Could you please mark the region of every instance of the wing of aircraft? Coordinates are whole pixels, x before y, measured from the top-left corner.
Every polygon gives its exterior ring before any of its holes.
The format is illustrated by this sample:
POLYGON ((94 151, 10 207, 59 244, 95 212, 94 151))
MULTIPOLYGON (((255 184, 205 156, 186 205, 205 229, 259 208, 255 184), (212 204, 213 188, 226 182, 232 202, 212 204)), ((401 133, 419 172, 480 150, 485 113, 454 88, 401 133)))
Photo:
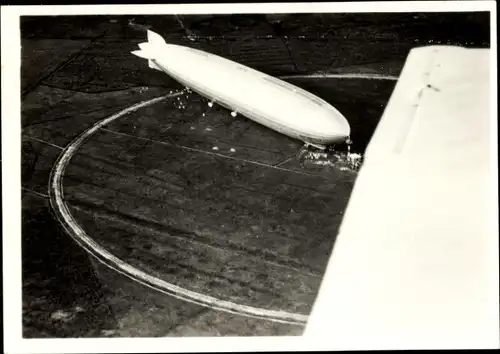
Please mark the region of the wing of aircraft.
POLYGON ((309 319, 305 335, 328 339, 336 349, 392 349, 485 348, 498 347, 499 340, 498 315, 498 206, 496 186, 496 122, 491 119, 495 84, 490 68, 490 50, 442 46, 431 46, 412 50, 382 118, 369 145, 340 229, 315 306, 309 319))

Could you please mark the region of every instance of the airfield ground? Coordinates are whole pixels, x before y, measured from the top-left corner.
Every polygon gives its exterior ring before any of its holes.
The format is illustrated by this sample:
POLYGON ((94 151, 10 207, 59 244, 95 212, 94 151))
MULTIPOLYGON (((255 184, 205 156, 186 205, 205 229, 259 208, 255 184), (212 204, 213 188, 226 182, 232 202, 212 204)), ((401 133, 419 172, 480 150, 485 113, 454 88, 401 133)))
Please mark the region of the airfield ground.
MULTIPOLYGON (((169 42, 188 45, 222 55, 305 88, 336 106, 352 124, 353 151, 362 154, 385 108, 410 48, 430 44, 456 44, 475 47, 488 47, 488 14, 417 14, 357 15, 288 16, 281 20, 259 15, 226 17, 147 16, 23 18, 22 23, 22 115, 23 257, 23 321, 25 337, 167 336, 212 335, 299 335, 304 327, 231 314, 170 297, 101 265, 70 238, 48 204, 48 176, 63 148, 86 129, 128 106, 184 89, 167 76, 148 68, 146 62, 130 54, 144 38, 145 25, 163 35, 169 42), (336 74, 356 74, 362 77, 340 77, 336 74)), ((123 116, 96 131, 75 153, 66 168, 62 188, 73 218, 100 247, 135 268, 162 281, 199 294, 265 311, 283 311, 301 318, 310 312, 356 177, 356 169, 300 162, 296 156, 301 144, 217 107, 210 108, 197 94, 184 95, 158 102, 123 116)))

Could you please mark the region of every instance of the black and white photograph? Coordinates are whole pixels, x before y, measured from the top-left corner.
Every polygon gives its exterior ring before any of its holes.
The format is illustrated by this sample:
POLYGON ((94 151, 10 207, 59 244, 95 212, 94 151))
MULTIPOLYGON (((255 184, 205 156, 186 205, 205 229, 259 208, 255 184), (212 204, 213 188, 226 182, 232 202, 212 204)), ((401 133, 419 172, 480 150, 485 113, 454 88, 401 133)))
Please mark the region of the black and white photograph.
MULTIPOLYGON (((100 353, 146 350, 138 340, 163 341, 162 351, 185 351, 182 343, 168 348, 169 338, 238 340, 244 352, 257 340, 310 341, 319 348, 337 350, 424 349, 491 349, 499 346, 496 28, 494 1, 408 2, 325 3, 253 4, 127 5, 2 6, 2 146, 4 277, 4 334, 7 352, 90 352, 88 339, 107 340, 93 347, 100 353)), ((201 345, 196 351, 214 351, 213 347, 201 345)))

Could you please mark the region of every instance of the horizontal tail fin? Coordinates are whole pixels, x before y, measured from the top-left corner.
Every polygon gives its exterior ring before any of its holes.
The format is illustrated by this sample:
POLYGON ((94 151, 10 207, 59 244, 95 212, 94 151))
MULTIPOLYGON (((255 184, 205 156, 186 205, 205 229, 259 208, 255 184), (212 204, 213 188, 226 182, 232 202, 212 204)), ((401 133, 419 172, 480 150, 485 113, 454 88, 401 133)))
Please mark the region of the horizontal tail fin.
POLYGON ((132 51, 131 53, 139 57, 146 59, 150 59, 150 58, 145 51, 141 50, 135 50, 137 51, 132 51))

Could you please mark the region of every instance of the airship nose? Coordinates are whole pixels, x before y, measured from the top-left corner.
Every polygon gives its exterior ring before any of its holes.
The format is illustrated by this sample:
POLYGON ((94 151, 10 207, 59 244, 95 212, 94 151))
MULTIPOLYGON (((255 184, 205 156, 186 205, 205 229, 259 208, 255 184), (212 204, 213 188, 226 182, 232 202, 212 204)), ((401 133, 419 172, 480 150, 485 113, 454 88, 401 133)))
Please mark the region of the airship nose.
POLYGON ((328 114, 328 115, 324 117, 323 123, 321 127, 321 133, 329 138, 333 140, 340 140, 349 137, 351 132, 349 124, 345 118, 339 114, 339 115, 328 114))

